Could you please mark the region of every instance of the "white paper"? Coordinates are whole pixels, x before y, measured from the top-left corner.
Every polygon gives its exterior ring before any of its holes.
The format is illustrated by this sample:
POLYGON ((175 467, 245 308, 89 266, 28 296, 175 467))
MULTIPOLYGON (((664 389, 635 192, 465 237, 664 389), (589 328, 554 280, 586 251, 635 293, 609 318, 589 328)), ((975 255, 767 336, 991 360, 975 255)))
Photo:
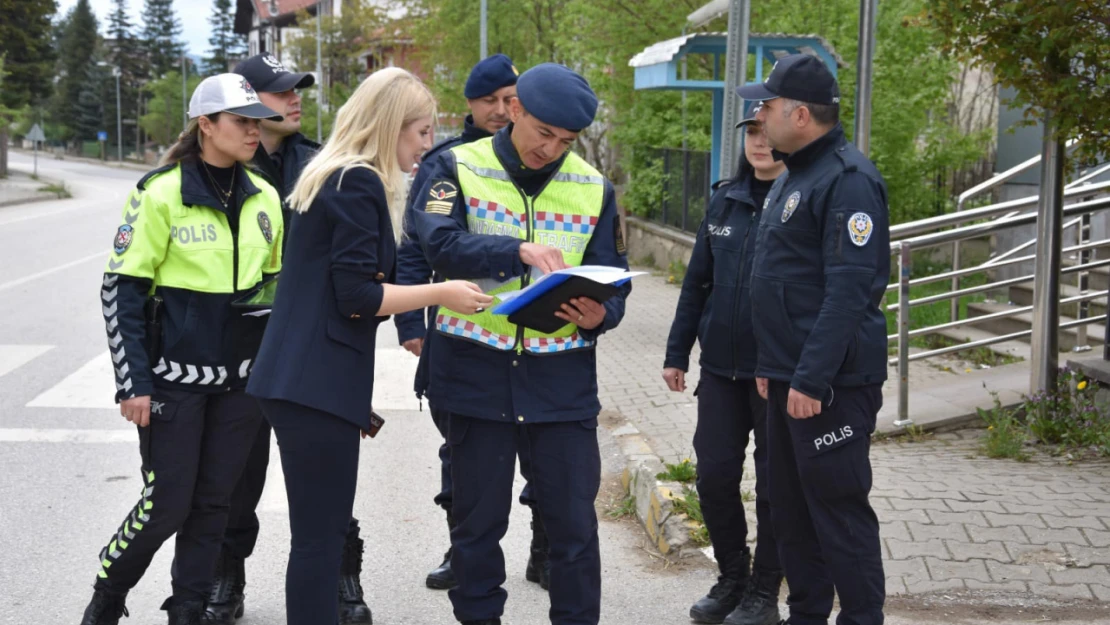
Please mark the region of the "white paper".
POLYGON ((265 309, 243 313, 243 316, 254 317, 262 317, 270 315, 272 309, 265 309))

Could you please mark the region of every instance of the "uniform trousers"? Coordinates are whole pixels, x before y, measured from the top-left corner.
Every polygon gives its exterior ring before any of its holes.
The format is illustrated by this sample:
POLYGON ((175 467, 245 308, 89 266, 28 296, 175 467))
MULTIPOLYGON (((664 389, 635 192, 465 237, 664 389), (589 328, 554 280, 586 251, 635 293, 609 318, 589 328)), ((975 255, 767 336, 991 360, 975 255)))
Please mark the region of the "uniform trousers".
POLYGON ((697 490, 703 515, 716 558, 724 574, 729 573, 724 569, 745 551, 748 530, 740 486, 750 434, 754 434, 755 444, 754 454, 757 531, 754 563, 758 567, 770 570, 781 570, 770 513, 770 501, 767 485, 767 403, 758 395, 754 380, 734 380, 703 370, 696 392, 698 400, 698 417, 693 443, 697 458, 697 490))
POLYGON ((338 622, 337 592, 343 548, 350 524, 356 488, 361 435, 359 427, 335 415, 284 400, 261 399, 262 408, 277 437, 288 499, 291 536, 291 547, 286 576, 286 609, 288 625, 330 625, 338 622))
POLYGON ((449 417, 449 441, 454 492, 453 510, 456 526, 451 532, 452 552, 451 564, 459 585, 448 593, 458 621, 493 619, 501 617, 508 593, 501 587, 506 578, 504 557, 499 543, 508 527, 516 460, 519 448, 526 447, 531 461, 531 483, 538 510, 549 539, 551 622, 555 625, 597 625, 600 617, 601 571, 598 537, 598 524, 594 504, 600 484, 600 455, 597 438, 597 419, 521 425, 502 420, 475 418, 452 413, 449 417))
POLYGON ((205 600, 208 596, 227 519, 231 492, 245 465, 249 448, 262 417, 258 402, 241 390, 209 394, 156 388, 152 396, 150 425, 138 429, 140 442, 142 491, 139 501, 101 553, 101 567, 95 587, 117 593, 127 592, 137 584, 162 544, 176 534, 172 579, 174 600, 205 600))
POLYGON ((788 382, 771 381, 769 387, 768 428, 769 458, 769 484, 772 518, 789 589, 790 625, 826 625, 833 606, 834 592, 841 602, 837 625, 882 625, 885 584, 879 537, 879 522, 867 498, 873 482, 869 456, 870 440, 882 402, 881 385, 833 388, 823 401, 821 413, 808 419, 794 419, 787 414, 788 382))

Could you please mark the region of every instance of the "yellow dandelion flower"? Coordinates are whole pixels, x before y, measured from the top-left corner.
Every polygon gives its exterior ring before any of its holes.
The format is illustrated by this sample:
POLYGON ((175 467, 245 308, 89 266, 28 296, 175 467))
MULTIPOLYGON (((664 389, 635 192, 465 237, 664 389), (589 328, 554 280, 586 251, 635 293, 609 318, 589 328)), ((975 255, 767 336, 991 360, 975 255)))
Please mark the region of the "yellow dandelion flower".
POLYGON ((1077 386, 1078 390, 1084 390, 1088 385, 1087 381, 1083 381, 1079 382, 1077 386))
POLYGON ((992 430, 994 429, 993 425, 992 425, 988 427, 988 430, 992 430))

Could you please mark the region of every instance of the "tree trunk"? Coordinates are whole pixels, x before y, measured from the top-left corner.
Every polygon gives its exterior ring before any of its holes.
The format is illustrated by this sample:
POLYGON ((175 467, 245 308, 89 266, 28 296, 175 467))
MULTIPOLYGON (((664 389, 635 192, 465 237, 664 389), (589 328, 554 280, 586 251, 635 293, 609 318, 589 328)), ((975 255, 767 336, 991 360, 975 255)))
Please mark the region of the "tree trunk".
POLYGON ((0 120, 0 178, 4 178, 8 176, 8 144, 9 138, 7 124, 5 120, 0 120))

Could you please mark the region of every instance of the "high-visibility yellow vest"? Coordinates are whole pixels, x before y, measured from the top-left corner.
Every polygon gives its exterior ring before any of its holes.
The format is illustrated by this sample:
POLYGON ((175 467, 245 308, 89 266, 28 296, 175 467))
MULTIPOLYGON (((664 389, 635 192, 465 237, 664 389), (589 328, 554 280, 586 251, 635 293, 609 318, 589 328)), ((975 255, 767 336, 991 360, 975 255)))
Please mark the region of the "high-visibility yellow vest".
MULTIPOLYGON (((491 137, 453 148, 459 191, 466 207, 468 228, 472 234, 509 236, 560 249, 568 267, 580 266, 587 246, 598 222, 604 203, 604 177, 575 153, 569 153, 547 185, 535 197, 528 197, 515 185, 495 154, 491 137)), ((581 337, 576 326, 570 323, 550 334, 516 326, 504 315, 495 315, 488 310, 470 316, 440 306, 435 328, 443 334, 467 339, 497 350, 544 354, 593 347, 594 342, 581 337)), ((523 278, 516 276, 485 291, 494 294, 522 289, 526 284, 523 278)))

